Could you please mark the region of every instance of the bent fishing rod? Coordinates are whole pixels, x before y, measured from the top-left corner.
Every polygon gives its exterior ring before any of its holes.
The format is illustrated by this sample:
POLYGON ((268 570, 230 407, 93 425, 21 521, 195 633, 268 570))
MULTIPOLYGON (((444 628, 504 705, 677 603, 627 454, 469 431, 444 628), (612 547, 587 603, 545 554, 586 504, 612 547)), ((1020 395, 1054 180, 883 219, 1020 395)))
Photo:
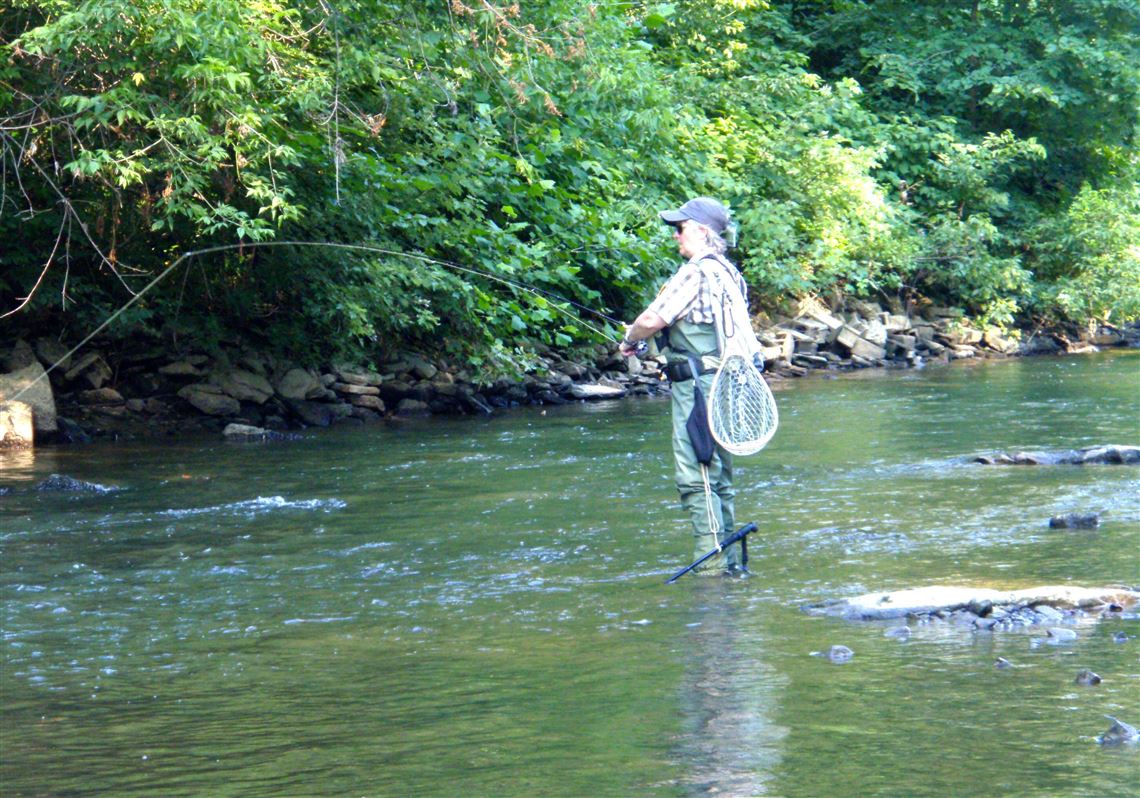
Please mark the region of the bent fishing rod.
POLYGON ((270 241, 215 245, 194 250, 181 255, 69 351, 52 364, 8 401, 16 401, 36 384, 83 347, 175 270, 184 261, 195 257, 234 250, 261 247, 324 247, 367 252, 418 261, 481 277, 553 302, 550 307, 585 327, 597 335, 613 343, 619 343, 614 335, 587 322, 580 316, 556 304, 563 303, 617 327, 625 327, 624 323, 595 309, 586 306, 552 291, 471 267, 419 254, 389 249, 369 244, 350 244, 337 242, 287 241, 270 241))

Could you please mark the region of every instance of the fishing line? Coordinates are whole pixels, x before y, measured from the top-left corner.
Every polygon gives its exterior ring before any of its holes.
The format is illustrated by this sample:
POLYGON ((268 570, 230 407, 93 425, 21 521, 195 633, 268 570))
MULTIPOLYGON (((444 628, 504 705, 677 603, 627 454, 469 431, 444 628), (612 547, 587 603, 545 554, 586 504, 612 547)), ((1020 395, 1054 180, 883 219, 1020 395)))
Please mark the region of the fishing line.
MULTIPOLYGON (((219 252, 257 247, 324 247, 363 251, 420 261, 479 276, 540 297, 571 305, 583 312, 591 314, 615 326, 625 326, 621 322, 605 314, 550 291, 452 262, 366 244, 349 244, 334 242, 276 241, 218 245, 184 253, 154 278, 150 282, 70 350, 7 401, 18 401, 23 395, 115 321, 119 316, 141 299, 181 263, 190 258, 219 252)), ((567 316, 601 337, 615 343, 619 340, 608 332, 592 325, 577 315, 555 304, 549 304, 551 308, 567 316)))

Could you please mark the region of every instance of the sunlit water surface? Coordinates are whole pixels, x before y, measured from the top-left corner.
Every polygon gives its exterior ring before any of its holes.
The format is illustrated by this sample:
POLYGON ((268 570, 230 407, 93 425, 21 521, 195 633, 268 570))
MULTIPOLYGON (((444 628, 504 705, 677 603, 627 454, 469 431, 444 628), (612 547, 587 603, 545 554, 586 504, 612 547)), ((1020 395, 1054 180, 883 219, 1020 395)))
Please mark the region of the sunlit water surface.
POLYGON ((212 440, 95 445, 5 456, 0 482, 3 630, 0 790, 6 796, 803 796, 1137 796, 1140 750, 1099 747, 1110 714, 1140 726, 1140 621, 1127 617, 1082 626, 1072 646, 1037 646, 1041 632, 975 633, 945 626, 918 626, 905 644, 883 636, 885 627, 809 616, 803 605, 865 592, 937 584, 996 586, 1140 584, 1140 468, 1123 466, 985 467, 970 461, 984 452, 1140 443, 1140 352, 1059 359, 1033 359, 798 382, 779 390, 780 432, 761 454, 739 461, 738 518, 761 526, 751 538, 751 580, 663 579, 689 560, 691 543, 672 488, 666 400, 639 400, 513 411, 488 419, 431 420, 308 433, 298 442, 243 446, 212 440), (104 494, 36 493, 30 487, 53 472, 117 488, 104 494), (1076 511, 1102 513, 1096 530, 1051 531, 1050 515, 1076 511), (845 666, 810 655, 835 643, 856 651, 845 666), (1073 683, 1079 669, 1092 668, 1105 680, 1094 688, 1073 683), (1017 667, 995 669, 999 655, 1017 667))

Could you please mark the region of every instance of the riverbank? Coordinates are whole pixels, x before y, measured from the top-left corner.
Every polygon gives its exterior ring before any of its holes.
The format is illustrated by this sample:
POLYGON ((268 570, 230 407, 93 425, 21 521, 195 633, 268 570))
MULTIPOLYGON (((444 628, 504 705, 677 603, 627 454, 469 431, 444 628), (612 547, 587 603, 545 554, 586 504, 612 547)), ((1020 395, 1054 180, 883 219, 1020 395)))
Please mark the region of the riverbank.
MULTIPOLYGON (((188 348, 176 352, 150 347, 101 347, 97 343, 68 357, 70 342, 40 338, 18 341, 0 356, 0 399, 12 398, 34 381, 37 389, 21 397, 34 408, 37 443, 78 443, 100 438, 164 437, 241 428, 284 432, 343 424, 365 425, 400 417, 467 414, 483 415, 522 405, 546 405, 668 393, 659 358, 624 358, 610 346, 599 346, 571 359, 551 349, 542 349, 522 376, 479 385, 461 366, 406 352, 369 363, 332 363, 313 369, 246 348, 209 352, 188 348)), ((953 309, 926 306, 920 314, 855 300, 836 310, 811 300, 778 317, 756 316, 753 324, 764 347, 766 377, 775 381, 821 373, 876 368, 915 368, 934 362, 1033 355, 1092 352, 1107 347, 1140 347, 1140 324, 1083 331, 1043 330, 1009 336, 992 329, 979 329, 953 309)))

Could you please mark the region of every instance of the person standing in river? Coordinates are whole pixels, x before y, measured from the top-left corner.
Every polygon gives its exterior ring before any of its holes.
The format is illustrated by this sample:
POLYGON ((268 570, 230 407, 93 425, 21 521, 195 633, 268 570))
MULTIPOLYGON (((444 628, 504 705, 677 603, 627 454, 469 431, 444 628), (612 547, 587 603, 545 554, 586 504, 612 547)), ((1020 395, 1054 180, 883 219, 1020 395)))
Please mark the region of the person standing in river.
MULTIPOLYGON (((704 469, 687 428, 696 398, 696 385, 706 397, 721 359, 710 284, 702 271, 702 264, 724 269, 738 284, 744 298, 748 291, 740 272, 725 256, 728 247, 723 237, 729 225, 729 213, 719 201, 706 197, 693 198, 675 210, 661 211, 658 216, 673 229, 673 234, 684 263, 665 284, 654 301, 628 327, 619 349, 623 356, 634 355, 637 344, 665 330, 659 351, 666 357, 666 373, 672 385, 672 442, 675 464, 675 480, 682 504, 690 515, 695 541, 695 558, 715 548, 723 538, 735 529, 732 455, 717 444, 704 469)), ((746 575, 740 542, 705 563, 698 573, 746 575)))

